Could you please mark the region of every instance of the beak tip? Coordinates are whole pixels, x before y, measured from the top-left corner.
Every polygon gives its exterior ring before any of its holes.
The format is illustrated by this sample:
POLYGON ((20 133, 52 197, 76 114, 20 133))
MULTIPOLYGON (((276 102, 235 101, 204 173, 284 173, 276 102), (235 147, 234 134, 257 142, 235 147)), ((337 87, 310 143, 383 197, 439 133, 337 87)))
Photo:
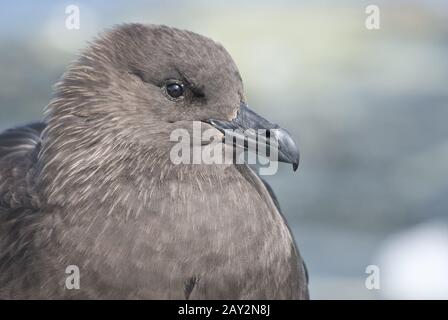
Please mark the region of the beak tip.
POLYGON ((298 162, 294 162, 296 163, 293 163, 293 171, 296 172, 298 168, 298 164, 299 166, 298 162))

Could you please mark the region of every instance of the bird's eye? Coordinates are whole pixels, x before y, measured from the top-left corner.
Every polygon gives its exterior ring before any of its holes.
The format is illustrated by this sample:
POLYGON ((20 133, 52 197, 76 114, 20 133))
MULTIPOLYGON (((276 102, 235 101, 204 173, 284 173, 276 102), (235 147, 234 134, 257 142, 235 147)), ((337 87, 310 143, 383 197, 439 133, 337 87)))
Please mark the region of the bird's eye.
POLYGON ((166 91, 169 96, 173 98, 177 98, 181 97, 184 93, 184 87, 182 84, 176 83, 166 84, 166 91))

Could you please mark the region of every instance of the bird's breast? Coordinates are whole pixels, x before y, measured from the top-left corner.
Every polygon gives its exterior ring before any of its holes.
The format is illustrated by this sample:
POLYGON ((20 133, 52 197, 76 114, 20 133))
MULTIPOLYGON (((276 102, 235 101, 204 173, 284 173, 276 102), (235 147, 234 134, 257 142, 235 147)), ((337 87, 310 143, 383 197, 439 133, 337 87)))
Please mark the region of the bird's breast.
POLYGON ((235 170, 220 178, 209 176, 167 180, 157 184, 157 188, 148 188, 148 195, 141 197, 134 194, 115 206, 115 211, 111 214, 109 208, 99 208, 88 218, 79 218, 71 227, 65 225, 59 240, 68 251, 64 256, 67 263, 82 261, 88 276, 100 285, 107 283, 126 288, 138 287, 144 297, 183 298, 186 283, 192 279, 199 279, 196 292, 216 298, 223 297, 230 292, 238 293, 237 298, 250 294, 255 287, 269 286, 274 290, 284 283, 291 274, 296 272, 293 239, 286 225, 263 186, 245 179, 235 170), (133 210, 139 210, 138 214, 128 213, 133 210))

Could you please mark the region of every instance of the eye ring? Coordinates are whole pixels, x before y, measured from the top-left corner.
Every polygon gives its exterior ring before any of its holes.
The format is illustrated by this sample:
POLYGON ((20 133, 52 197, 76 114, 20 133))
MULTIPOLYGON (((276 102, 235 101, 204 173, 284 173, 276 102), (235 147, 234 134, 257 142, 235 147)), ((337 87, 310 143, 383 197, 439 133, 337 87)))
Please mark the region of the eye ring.
POLYGON ((174 80, 170 80, 165 84, 163 88, 165 92, 169 99, 174 100, 178 100, 182 98, 183 98, 185 91, 185 87, 183 83, 179 81, 174 80))

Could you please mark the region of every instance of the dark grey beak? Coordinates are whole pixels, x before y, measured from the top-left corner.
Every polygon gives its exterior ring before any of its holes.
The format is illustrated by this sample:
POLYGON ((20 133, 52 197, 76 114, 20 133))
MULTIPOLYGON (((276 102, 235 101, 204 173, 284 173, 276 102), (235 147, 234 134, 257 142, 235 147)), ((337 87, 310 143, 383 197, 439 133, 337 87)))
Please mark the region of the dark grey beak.
POLYGON ((241 104, 237 117, 231 121, 226 121, 211 119, 205 121, 224 133, 224 139, 231 140, 234 146, 251 150, 250 146, 257 148, 253 151, 260 155, 260 150, 267 150, 267 154, 269 159, 283 162, 293 164, 293 170, 296 171, 299 164, 299 151, 294 141, 288 131, 273 123, 267 120, 248 108, 247 104, 241 104), (273 159, 268 156, 273 154, 277 155, 277 159, 273 159))

